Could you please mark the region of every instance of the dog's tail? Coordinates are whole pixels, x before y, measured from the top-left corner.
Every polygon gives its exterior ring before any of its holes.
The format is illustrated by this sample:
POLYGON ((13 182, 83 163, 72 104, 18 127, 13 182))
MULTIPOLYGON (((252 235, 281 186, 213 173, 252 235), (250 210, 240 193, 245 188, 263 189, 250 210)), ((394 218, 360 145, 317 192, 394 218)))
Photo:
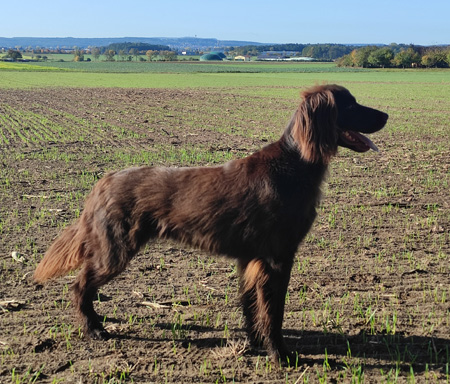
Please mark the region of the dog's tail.
POLYGON ((37 267, 34 273, 34 280, 39 283, 43 283, 50 279, 64 275, 80 266, 83 262, 85 258, 85 248, 83 240, 84 236, 80 232, 80 221, 78 221, 66 228, 63 232, 54 242, 50 247, 37 267))

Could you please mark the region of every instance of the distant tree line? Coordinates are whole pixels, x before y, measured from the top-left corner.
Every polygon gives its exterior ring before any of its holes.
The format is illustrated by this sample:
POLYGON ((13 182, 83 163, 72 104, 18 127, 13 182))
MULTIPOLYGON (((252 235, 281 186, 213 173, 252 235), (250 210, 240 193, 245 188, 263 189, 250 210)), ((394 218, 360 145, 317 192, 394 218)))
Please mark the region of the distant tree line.
POLYGON ((13 61, 16 61, 22 59, 22 54, 17 50, 9 49, 7 53, 4 57, 4 59, 9 59, 13 61))
MULTIPOLYGON (((177 52, 173 51, 167 46, 142 43, 115 43, 104 47, 91 47, 89 51, 94 59, 98 60, 102 54, 107 61, 115 61, 116 59, 120 61, 132 61, 133 57, 137 61, 144 61, 146 60, 151 61, 154 59, 162 61, 172 61, 177 59, 177 52), (141 56, 146 55, 146 59, 141 56)), ((84 50, 74 47, 72 51, 74 55, 74 61, 84 61, 84 50)), ((86 61, 90 61, 89 57, 86 61)))
POLYGON ((286 44, 264 45, 251 45, 239 47, 232 47, 227 51, 231 55, 243 55, 256 56, 263 52, 270 51, 282 51, 299 52, 299 56, 311 57, 317 60, 332 61, 337 61, 338 66, 345 66, 369 68, 378 68, 399 67, 403 68, 416 66, 419 67, 450 67, 450 46, 436 47, 426 47, 392 43, 388 46, 371 46, 332 44, 286 44))
POLYGON ((171 51, 170 47, 166 45, 162 45, 142 43, 114 43, 104 47, 99 47, 102 54, 108 50, 113 50, 116 52, 123 51, 129 53, 130 51, 144 53, 149 50, 156 51, 171 51))
MULTIPOLYGON (((312 57, 317 60, 330 61, 336 61, 337 65, 345 67, 380 68, 393 68, 430 67, 445 68, 450 67, 450 46, 419 46, 399 44, 391 44, 387 46, 372 46, 333 44, 276 44, 272 45, 250 45, 224 48, 225 53, 230 56, 257 56, 264 52, 295 52, 296 56, 312 57)), ((176 51, 165 45, 142 43, 116 43, 102 47, 91 47, 84 49, 74 47, 70 50, 65 49, 63 53, 73 53, 75 61, 83 61, 98 60, 102 54, 107 61, 135 61, 173 61, 178 59, 176 51), (86 60, 85 54, 91 54, 86 60)), ((22 57, 20 46, 16 49, 9 49, 5 55, 0 60, 21 61, 22 57)), ((29 47, 23 51, 37 53, 51 52, 52 51, 39 48, 33 49, 29 47)), ((35 59, 46 60, 47 56, 38 55, 35 59)), ((62 50, 57 48, 54 53, 58 53, 62 50)))
POLYGON ((413 67, 440 68, 446 68, 450 67, 450 46, 440 47, 424 47, 414 46, 402 47, 399 51, 397 46, 392 45, 383 47, 371 46, 362 47, 354 50, 340 58, 336 61, 338 66, 345 67, 378 68, 409 68, 413 67))
POLYGON ((165 61, 173 61, 177 59, 177 52, 170 49, 170 47, 165 45, 150 44, 144 43, 116 43, 108 45, 107 47, 94 48, 91 52, 96 59, 101 54, 105 55, 107 61, 114 61, 117 54, 119 61, 132 61, 133 57, 137 61, 150 61, 154 60, 165 61), (142 55, 146 55, 145 59, 142 55))

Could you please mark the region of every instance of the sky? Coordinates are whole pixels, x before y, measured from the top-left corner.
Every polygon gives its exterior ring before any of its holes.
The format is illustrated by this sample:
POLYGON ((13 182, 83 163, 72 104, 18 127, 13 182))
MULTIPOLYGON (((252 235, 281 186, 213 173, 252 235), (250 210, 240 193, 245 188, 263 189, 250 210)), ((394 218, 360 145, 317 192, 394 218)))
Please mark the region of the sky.
POLYGON ((0 0, 1 18, 0 37, 189 37, 216 38, 220 40, 236 40, 266 43, 312 43, 373 44, 384 44, 397 43, 423 45, 450 44, 450 0, 292 0, 283 1, 269 0, 191 0, 130 0, 126 1, 110 0, 24 0, 18 1, 0 0))

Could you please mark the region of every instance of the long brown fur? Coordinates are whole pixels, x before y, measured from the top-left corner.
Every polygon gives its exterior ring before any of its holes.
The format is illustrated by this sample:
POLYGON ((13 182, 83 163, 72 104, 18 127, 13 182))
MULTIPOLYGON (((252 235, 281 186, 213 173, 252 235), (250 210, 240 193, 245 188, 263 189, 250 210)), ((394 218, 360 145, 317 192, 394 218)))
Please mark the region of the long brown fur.
POLYGON ((35 271, 34 275, 36 282, 45 282, 47 279, 62 276, 73 270, 79 268, 84 261, 83 246, 83 238, 79 236, 82 234, 79 228, 79 221, 66 229, 56 241, 51 245, 46 254, 49 255, 65 255, 65 257, 45 257, 39 264, 35 271))
POLYGON ((235 160, 218 167, 177 168, 149 167, 132 168, 108 174, 97 183, 88 197, 81 217, 64 231, 48 250, 35 272, 34 279, 41 283, 81 267, 73 286, 74 304, 82 320, 87 333, 95 338, 108 338, 109 334, 103 328, 93 307, 92 302, 99 288, 125 269, 128 263, 144 244, 156 237, 171 238, 202 249, 236 259, 239 267, 242 305, 250 338, 253 342, 262 341, 273 358, 286 360, 292 357, 285 344, 281 333, 285 298, 294 257, 300 243, 309 230, 316 216, 316 209, 320 196, 320 186, 324 178, 329 161, 336 153, 339 144, 361 152, 370 149, 364 144, 357 145, 344 134, 349 130, 371 133, 383 128, 388 118, 383 112, 359 105, 345 88, 334 85, 312 87, 303 93, 303 99, 280 140, 265 147, 247 158, 235 160))

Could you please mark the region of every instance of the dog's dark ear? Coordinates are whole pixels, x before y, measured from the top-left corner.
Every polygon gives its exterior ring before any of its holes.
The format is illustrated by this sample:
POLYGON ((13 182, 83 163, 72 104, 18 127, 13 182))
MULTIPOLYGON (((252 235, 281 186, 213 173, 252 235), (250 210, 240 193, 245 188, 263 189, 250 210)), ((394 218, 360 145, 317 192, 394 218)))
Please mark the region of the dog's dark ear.
POLYGON ((337 110, 333 93, 331 90, 319 86, 306 91, 302 93, 303 100, 295 114, 291 123, 291 135, 299 148, 303 159, 307 162, 328 164, 332 156, 336 154, 337 150, 337 140, 338 136, 336 123, 337 117, 337 110))

